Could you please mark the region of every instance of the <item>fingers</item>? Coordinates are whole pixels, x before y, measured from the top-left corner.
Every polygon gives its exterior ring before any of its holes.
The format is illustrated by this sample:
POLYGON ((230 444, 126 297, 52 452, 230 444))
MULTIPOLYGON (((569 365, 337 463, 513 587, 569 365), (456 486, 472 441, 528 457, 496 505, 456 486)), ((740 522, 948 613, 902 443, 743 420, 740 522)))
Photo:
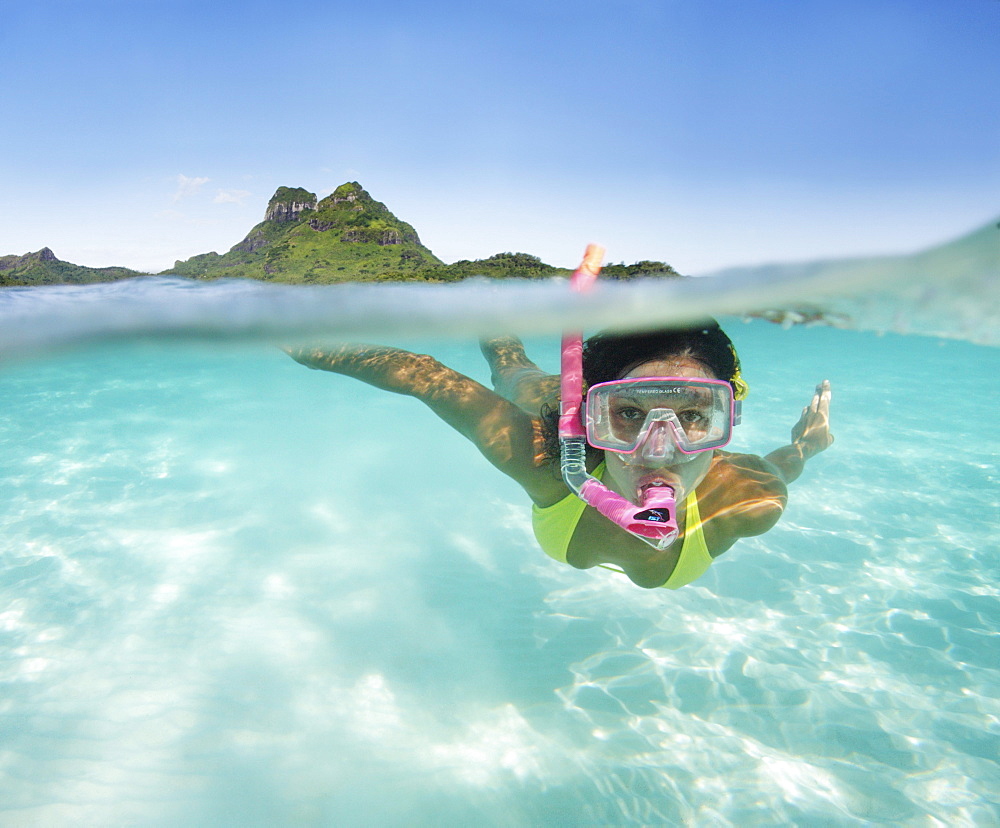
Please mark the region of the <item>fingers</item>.
POLYGON ((803 416, 812 413, 827 413, 829 409, 829 405, 832 398, 832 393, 829 381, 825 380, 816 386, 814 394, 809 405, 803 409, 803 416))
POLYGON ((817 394, 816 398, 817 404, 817 410, 822 413, 827 414, 829 410, 830 403, 832 399, 832 392, 829 380, 823 380, 817 387, 817 394))

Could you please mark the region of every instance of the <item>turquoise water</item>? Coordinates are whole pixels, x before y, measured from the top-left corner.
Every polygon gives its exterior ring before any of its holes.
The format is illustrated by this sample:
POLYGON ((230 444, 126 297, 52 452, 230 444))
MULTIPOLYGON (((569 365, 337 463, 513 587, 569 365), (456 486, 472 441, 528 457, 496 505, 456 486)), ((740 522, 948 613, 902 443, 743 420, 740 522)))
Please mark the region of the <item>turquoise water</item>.
MULTIPOLYGON (((695 584, 676 592, 640 589, 610 572, 560 567, 534 546, 526 497, 419 403, 328 374, 305 370, 269 344, 126 340, 9 362, 0 372, 0 823, 7 825, 537 825, 612 824, 991 825, 1000 820, 1000 627, 997 474, 1000 350, 949 340, 731 321, 724 323, 737 343, 752 390, 735 448, 764 453, 783 443, 817 380, 832 380, 835 444, 796 481, 783 522, 765 536, 741 541, 695 584)), ((485 382, 489 375, 472 339, 399 343, 423 350, 485 382)), ((556 340, 529 339, 528 352, 554 370, 556 340)))

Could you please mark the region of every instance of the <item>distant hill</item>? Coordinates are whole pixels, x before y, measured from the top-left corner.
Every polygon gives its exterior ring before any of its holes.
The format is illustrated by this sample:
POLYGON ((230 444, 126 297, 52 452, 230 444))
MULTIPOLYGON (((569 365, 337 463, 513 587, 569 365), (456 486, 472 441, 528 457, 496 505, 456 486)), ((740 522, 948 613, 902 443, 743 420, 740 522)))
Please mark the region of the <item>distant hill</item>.
POLYGON ((140 272, 121 267, 93 268, 77 265, 59 260, 48 247, 38 251, 19 256, 13 255, 0 256, 0 286, 29 286, 51 284, 79 284, 115 281, 145 275, 140 272))
MULTIPOLYGON (((474 260, 461 260, 452 264, 426 268, 417 274, 422 278, 433 281, 452 281, 479 276, 491 278, 523 278, 536 279, 570 275, 571 270, 546 264, 537 257, 529 254, 508 252, 495 255, 486 259, 474 260)), ((681 277, 671 266, 663 262, 646 260, 629 265, 622 263, 605 265, 601 271, 603 279, 624 280, 646 276, 681 277)))
MULTIPOLYGON (((209 252, 175 263, 174 267, 159 274, 201 279, 246 278, 286 283, 323 284, 351 281, 417 281, 450 282, 472 277, 537 279, 569 274, 569 270, 550 265, 527 253, 500 253, 482 260, 463 260, 446 265, 421 243, 413 227, 397 218, 385 205, 374 200, 357 181, 340 185, 331 195, 323 199, 302 188, 279 187, 267 205, 264 219, 226 253, 209 252)), ((147 274, 123 268, 90 268, 59 261, 47 247, 38 253, 0 257, 0 286, 113 281, 147 274)), ((646 275, 679 276, 667 263, 643 261, 630 265, 609 263, 602 272, 606 279, 628 279, 646 275)))

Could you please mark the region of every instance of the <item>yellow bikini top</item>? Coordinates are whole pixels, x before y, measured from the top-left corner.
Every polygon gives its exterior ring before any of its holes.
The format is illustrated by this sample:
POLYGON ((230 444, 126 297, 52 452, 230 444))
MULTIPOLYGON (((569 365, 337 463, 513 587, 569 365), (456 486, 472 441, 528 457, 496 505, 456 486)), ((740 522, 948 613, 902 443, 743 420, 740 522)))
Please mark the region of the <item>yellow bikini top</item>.
MULTIPOLYGON (((568 548, 574 531, 587 504, 573 493, 554 504, 544 508, 532 505, 532 520, 534 533, 544 552, 561 563, 566 563, 568 548)), ((678 560, 672 573, 662 587, 676 589, 692 582, 705 573, 713 560, 707 549, 696 493, 692 491, 686 499, 686 523, 685 534, 678 560)), ((594 475, 599 481, 607 468, 603 462, 594 470, 594 475)), ((603 568, 621 572, 620 568, 602 564, 603 568)))

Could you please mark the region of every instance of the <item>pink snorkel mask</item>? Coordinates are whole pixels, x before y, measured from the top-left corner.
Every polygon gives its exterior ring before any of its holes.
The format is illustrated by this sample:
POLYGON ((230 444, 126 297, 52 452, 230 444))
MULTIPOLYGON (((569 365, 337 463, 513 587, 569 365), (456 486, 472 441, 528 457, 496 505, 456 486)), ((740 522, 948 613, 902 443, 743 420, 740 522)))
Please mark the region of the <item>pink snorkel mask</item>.
MULTIPOLYGON (((733 425, 739 422, 740 404, 734 400, 730 384, 719 380, 672 377, 645 378, 597 384, 587 393, 586 426, 581 415, 583 393, 582 333, 567 334, 562 338, 559 435, 562 478, 579 498, 623 529, 659 549, 669 548, 679 534, 676 518, 676 492, 664 484, 642 489, 640 506, 612 491, 586 471, 586 449, 588 442, 596 448, 619 453, 625 461, 656 461, 666 466, 681 463, 728 443, 733 425)), ((580 267, 571 278, 571 288, 581 293, 591 288, 600 270, 604 249, 590 244, 580 267)))

